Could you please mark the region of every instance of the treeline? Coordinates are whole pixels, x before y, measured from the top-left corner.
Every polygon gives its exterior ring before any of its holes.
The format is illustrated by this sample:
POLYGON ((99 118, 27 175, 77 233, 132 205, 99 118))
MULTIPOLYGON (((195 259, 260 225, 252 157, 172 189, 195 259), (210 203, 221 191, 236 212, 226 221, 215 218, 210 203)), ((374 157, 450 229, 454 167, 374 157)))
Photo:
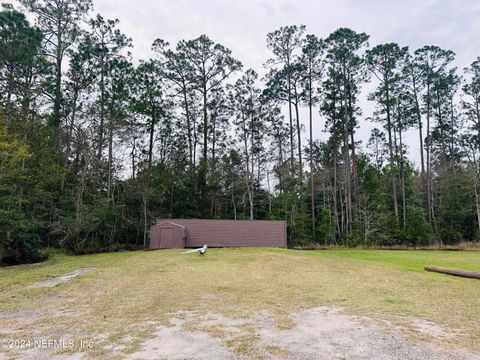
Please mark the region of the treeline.
POLYGON ((262 79, 253 69, 244 69, 229 49, 205 36, 170 44, 160 38, 151 45, 156 57, 133 64, 131 39, 120 31, 118 21, 92 15, 92 3, 88 0, 21 0, 22 10, 5 4, 0 16, 0 254, 4 262, 30 261, 38 257, 41 247, 59 247, 75 253, 143 247, 148 240, 148 229, 156 217, 251 219, 287 219, 289 244, 311 243, 352 246, 431 245, 477 240, 479 233, 480 67, 480 57, 464 70, 454 68, 454 52, 428 45, 414 51, 394 43, 368 46, 369 35, 342 27, 324 38, 307 33, 305 26, 285 26, 265 36, 271 59, 265 59, 266 75, 262 79), (363 114, 359 102, 362 86, 371 81, 375 87, 368 99, 377 105, 374 114, 363 114), (405 136, 413 128, 417 133, 420 154, 411 154, 421 160, 416 167, 409 159, 405 136), (364 145, 357 138, 357 129, 367 120, 378 124, 364 145), (313 137, 312 123, 321 123, 328 137, 325 142, 313 137), (26 12, 35 17, 35 24, 28 23, 26 12))

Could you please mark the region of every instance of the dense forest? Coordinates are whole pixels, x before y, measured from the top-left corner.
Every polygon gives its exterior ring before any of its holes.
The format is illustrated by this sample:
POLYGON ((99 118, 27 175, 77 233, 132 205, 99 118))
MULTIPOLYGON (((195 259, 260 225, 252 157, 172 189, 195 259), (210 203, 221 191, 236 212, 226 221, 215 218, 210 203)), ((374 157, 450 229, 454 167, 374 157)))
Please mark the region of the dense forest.
POLYGON ((44 248, 60 248, 73 253, 142 248, 148 240, 148 229, 156 217, 287 220, 289 245, 320 244, 350 246, 425 246, 477 241, 480 231, 479 167, 480 137, 480 56, 467 69, 454 68, 455 53, 430 44, 414 50, 395 43, 369 44, 369 35, 342 27, 330 34, 309 34, 305 26, 285 26, 266 35, 266 45, 272 56, 263 63, 266 75, 261 77, 252 69, 245 69, 229 49, 204 35, 172 44, 158 38, 152 45, 153 59, 133 60, 133 41, 120 30, 118 21, 94 15, 91 0, 20 0, 21 6, 3 5, 0 16, 0 255, 5 263, 37 260, 44 248), (357 131, 364 122, 376 123, 368 142, 360 143, 357 131), (359 99, 368 82, 368 100, 376 104, 374 113, 363 113, 359 99), (417 138, 420 154, 412 154, 405 144, 406 133, 417 138), (312 124, 320 123, 326 135, 325 142, 313 136, 312 124))

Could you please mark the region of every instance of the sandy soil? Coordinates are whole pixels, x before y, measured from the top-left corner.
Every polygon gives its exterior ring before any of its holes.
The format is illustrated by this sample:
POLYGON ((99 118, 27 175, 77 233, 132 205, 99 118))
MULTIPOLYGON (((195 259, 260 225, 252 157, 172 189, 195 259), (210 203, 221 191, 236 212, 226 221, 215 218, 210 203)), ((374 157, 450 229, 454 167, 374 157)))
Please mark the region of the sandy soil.
MULTIPOLYGON (((147 359, 196 359, 200 360, 215 359, 245 359, 249 358, 282 359, 401 359, 480 360, 480 353, 472 353, 464 350, 448 348, 442 345, 442 341, 447 339, 450 344, 460 334, 431 322, 416 318, 405 318, 409 329, 385 321, 346 314, 343 309, 335 307, 319 307, 302 311, 291 315, 293 327, 283 330, 278 328, 274 319, 268 313, 259 313, 250 317, 233 319, 220 314, 201 314, 193 312, 179 312, 172 314, 170 326, 158 326, 153 337, 142 342, 139 350, 133 353, 125 353, 124 350, 137 339, 130 337, 121 339, 116 343, 105 346, 107 357, 124 358, 132 360, 147 359), (416 341, 405 333, 412 335, 412 331, 418 335, 416 341)), ((0 360, 11 358, 32 359, 78 360, 89 358, 87 353, 59 354, 53 349, 43 349, 33 348, 21 351, 11 350, 5 355, 0 348, 0 360)), ((0 314, 5 317, 18 316, 32 317, 32 314, 18 312, 9 314, 0 314)), ((68 333, 60 337, 69 338, 68 333)))
POLYGON ((340 308, 320 307, 301 312, 293 315, 294 326, 287 330, 279 330, 271 318, 263 314, 247 319, 232 319, 216 314, 199 317, 192 314, 180 314, 172 320, 172 327, 159 327, 156 333, 156 337, 144 342, 141 350, 129 355, 128 359, 236 359, 245 357, 232 351, 226 344, 242 335, 253 335, 255 339, 254 350, 255 356, 274 359, 431 359, 480 360, 480 355, 460 350, 448 349, 438 345, 442 338, 456 336, 456 332, 451 332, 430 322, 426 323, 419 319, 415 319, 414 324, 420 333, 430 334, 435 342, 415 342, 403 336, 400 328, 387 328, 383 322, 363 317, 347 315, 340 308), (192 321, 195 317, 194 325, 192 330, 192 321))
POLYGON ((51 279, 35 283, 27 287, 29 288, 33 288, 52 287, 56 286, 58 284, 66 282, 74 278, 84 274, 93 270, 95 269, 93 268, 81 268, 76 270, 51 279))

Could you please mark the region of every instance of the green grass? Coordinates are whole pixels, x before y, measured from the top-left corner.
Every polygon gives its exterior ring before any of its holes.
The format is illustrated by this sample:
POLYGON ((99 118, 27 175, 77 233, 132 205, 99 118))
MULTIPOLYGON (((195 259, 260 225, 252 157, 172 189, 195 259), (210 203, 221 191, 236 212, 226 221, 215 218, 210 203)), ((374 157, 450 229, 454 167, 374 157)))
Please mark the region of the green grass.
POLYGON ((432 265, 453 268, 459 268, 476 271, 480 271, 480 265, 479 250, 454 251, 448 250, 444 251, 410 250, 363 250, 337 249, 329 252, 334 252, 336 256, 351 258, 396 266, 402 269, 412 271, 423 272, 424 265, 432 265))
MULTIPOLYGON (((280 249, 209 249, 205 256, 181 254, 182 250, 145 251, 77 256, 57 256, 43 264, 0 269, 0 312, 11 314, 18 312, 37 314, 32 320, 25 316, 0 317, 0 337, 8 335, 6 330, 16 330, 15 336, 20 338, 71 333, 78 339, 94 337, 96 345, 90 354, 96 357, 109 357, 109 352, 102 347, 117 342, 129 335, 135 338, 127 348, 134 351, 144 338, 152 334, 156 324, 167 324, 173 313, 184 310, 221 313, 232 317, 249 316, 261 311, 268 311, 274 316, 280 329, 292 326, 291 314, 297 310, 318 306, 340 306, 353 314, 366 315, 389 320, 396 324, 408 325, 406 319, 411 316, 433 321, 442 326, 460 330, 464 335, 454 340, 461 345, 476 350, 480 350, 480 281, 455 277, 422 271, 424 265, 480 270, 480 251, 390 251, 337 249, 314 251, 300 251, 280 249), (25 289, 30 284, 63 274, 79 268, 93 266, 96 270, 52 288, 25 289)), ((241 343, 234 347, 243 348, 241 343)))

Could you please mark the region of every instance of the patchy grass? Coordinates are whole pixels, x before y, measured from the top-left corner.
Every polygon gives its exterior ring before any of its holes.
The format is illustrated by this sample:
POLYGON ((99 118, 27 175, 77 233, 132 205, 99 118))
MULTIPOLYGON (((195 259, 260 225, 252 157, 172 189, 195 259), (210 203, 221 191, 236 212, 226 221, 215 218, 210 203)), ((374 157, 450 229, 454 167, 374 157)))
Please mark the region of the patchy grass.
MULTIPOLYGON (((209 249, 205 256, 181 254, 182 250, 145 251, 90 255, 74 257, 57 256, 45 263, 0 269, 0 337, 24 339, 34 337, 73 337, 76 341, 94 339, 94 349, 83 349, 95 357, 116 357, 109 345, 121 343, 128 339, 123 351, 130 352, 139 348, 141 340, 151 336, 158 324, 168 325, 172 314, 182 311, 215 312, 235 318, 249 316, 263 311, 273 314, 279 328, 287 329, 294 325, 290 316, 292 312, 317 306, 341 306, 353 314, 373 316, 388 320, 395 324, 404 324, 410 316, 434 322, 445 327, 461 331, 463 335, 454 341, 473 350, 480 350, 480 281, 453 277, 423 271, 424 264, 480 271, 480 251, 395 251, 332 249, 317 251, 300 251, 280 249, 209 249), (93 271, 51 288, 27 288, 32 284, 85 267, 95 267, 93 271)), ((238 353, 250 354, 254 337, 239 338, 229 345, 238 353)))

